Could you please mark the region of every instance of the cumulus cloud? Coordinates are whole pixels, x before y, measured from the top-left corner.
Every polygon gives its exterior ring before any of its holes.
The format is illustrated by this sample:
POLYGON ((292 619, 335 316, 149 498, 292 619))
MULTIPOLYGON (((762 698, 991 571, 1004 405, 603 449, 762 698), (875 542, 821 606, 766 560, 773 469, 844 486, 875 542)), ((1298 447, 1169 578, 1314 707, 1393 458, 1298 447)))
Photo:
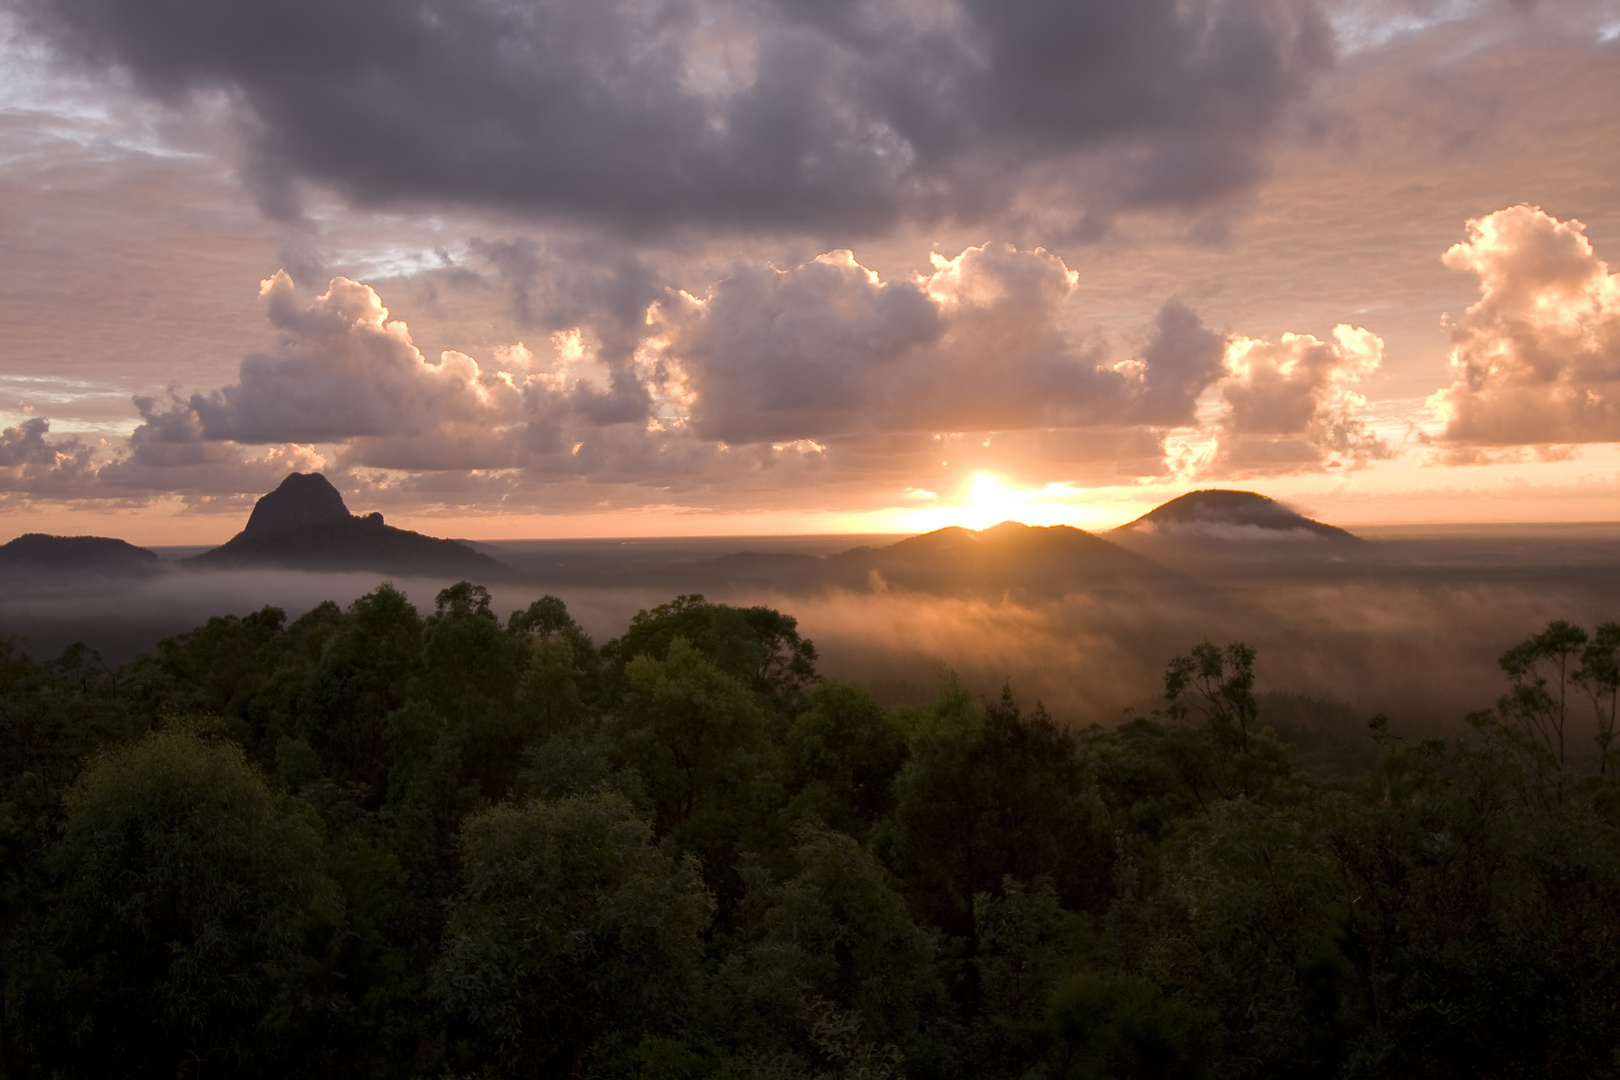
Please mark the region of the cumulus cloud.
POLYGON ((85 496, 137 499, 155 494, 177 493, 189 501, 210 501, 256 495, 275 488, 289 472, 315 471, 327 467, 327 459, 312 447, 293 444, 249 448, 234 443, 207 441, 185 442, 161 442, 149 430, 138 429, 121 454, 97 464, 94 474, 95 487, 80 491, 85 496))
POLYGON ((94 476, 93 449, 74 436, 49 440, 49 419, 34 416, 17 426, 0 430, 0 490, 51 495, 67 494, 83 485, 94 476))
POLYGON ((1445 266, 1479 276, 1481 296, 1453 325, 1450 364, 1454 382, 1430 399, 1446 421, 1438 440, 1446 460, 1464 462, 1490 459, 1498 448, 1536 447, 1545 457, 1562 445, 1620 441, 1620 279, 1596 253, 1579 220, 1560 221, 1537 207, 1517 205, 1468 222, 1468 239, 1452 247, 1444 256, 1445 266))
POLYGON ((177 439, 178 429, 185 426, 186 415, 177 409, 158 415, 156 424, 143 425, 123 447, 88 445, 76 436, 49 438, 49 420, 35 417, 0 432, 0 494, 29 498, 141 500, 154 494, 178 492, 191 501, 269 490, 289 472, 324 467, 325 459, 308 446, 271 446, 254 452, 233 443, 177 439))
POLYGON ((1024 173, 1103 155, 1108 167, 1083 169, 1088 206, 1201 205, 1252 180, 1268 137, 1332 57, 1332 33, 1315 0, 1136 0, 1128 4, 1035 0, 735 0, 697 5, 683 0, 569 0, 395 3, 390 0, 284 0, 269 9, 196 0, 11 0, 57 47, 94 65, 120 64, 150 91, 177 103, 196 89, 222 89, 245 110, 256 143, 245 163, 249 186, 272 217, 297 217, 296 178, 308 177, 364 202, 423 197, 582 217, 624 226, 699 224, 880 229, 904 219, 972 218, 1007 204, 1024 173))
MULTIPOLYGON (((538 325, 578 315, 591 322, 552 331, 539 353, 520 343, 498 351, 488 364, 451 350, 430 361, 370 287, 341 277, 312 299, 280 272, 260 289, 277 339, 273 348, 244 358, 235 384, 159 406, 138 398, 145 423, 130 442, 136 457, 155 465, 233 444, 336 443, 340 466, 411 471, 526 469, 558 477, 680 477, 704 464, 722 484, 740 468, 773 469, 791 453, 825 468, 829 447, 847 469, 934 456, 918 442, 937 433, 1111 427, 1137 452, 1144 440, 1128 432, 1187 422, 1200 392, 1221 374, 1221 340, 1177 301, 1165 304, 1139 357, 1114 361, 1099 340, 1067 328, 1078 320, 1077 275, 1051 252, 985 244, 949 257, 935 253, 933 272, 887 283, 847 251, 833 251, 786 270, 759 263, 739 263, 703 297, 666 286, 631 320, 623 300, 649 292, 634 273, 561 286, 548 278, 534 283, 538 325)), ((547 265, 547 253, 515 247, 506 253, 523 265, 547 265)))
POLYGON ((275 338, 273 347, 243 358, 236 383, 162 402, 143 396, 134 400, 145 422, 131 435, 123 455, 101 470, 104 486, 155 484, 166 469, 171 485, 192 489, 202 476, 236 475, 243 491, 262 490, 270 473, 296 467, 295 455, 320 443, 334 447, 333 465, 379 490, 400 490, 400 474, 437 474, 427 486, 497 499, 527 486, 510 474, 523 470, 552 483, 590 477, 595 483, 655 483, 723 477, 727 470, 715 464, 723 449, 694 438, 678 415, 661 424, 658 410, 683 407, 691 396, 657 358, 633 357, 624 364, 603 364, 595 336, 578 327, 554 333, 540 356, 520 342, 497 350, 487 366, 465 353, 445 349, 435 362, 422 354, 404 321, 395 320, 372 287, 339 276, 314 297, 281 272, 262 282, 260 291, 275 338), (603 415, 603 401, 614 399, 634 405, 627 415, 603 415))
POLYGON ((238 383, 208 395, 193 395, 188 404, 207 438, 253 443, 285 441, 322 442, 364 437, 419 436, 450 424, 516 416, 522 396, 509 379, 483 372, 477 362, 465 354, 448 350, 431 364, 415 346, 405 322, 390 319, 388 310, 371 287, 341 277, 333 279, 327 291, 306 303, 284 270, 262 283, 260 292, 278 339, 272 352, 251 354, 241 362, 238 383))
POLYGON ((779 505, 787 492, 818 487, 848 503, 984 471, 1038 485, 1164 475, 1166 435, 1196 421, 1200 399, 1214 392, 1225 403, 1216 466, 1229 472, 1314 469, 1362 462, 1384 451, 1355 420, 1353 382, 1377 367, 1382 342, 1369 332, 1340 326, 1334 343, 1289 334, 1279 344, 1215 334, 1178 300, 1164 303, 1135 353, 1121 358, 1089 325, 1075 272, 1050 251, 989 244, 932 256, 931 270, 886 281, 844 249, 786 268, 741 261, 702 295, 617 274, 560 288, 542 275, 533 284, 535 343, 497 346, 481 359, 451 349, 430 360, 372 287, 341 277, 313 296, 282 271, 260 285, 273 342, 241 360, 236 381, 211 391, 134 399, 144 423, 98 466, 76 442, 46 445, 40 423, 7 435, 34 469, 70 470, 79 459, 102 495, 161 490, 245 494, 265 490, 291 469, 327 468, 364 500, 571 508, 683 503, 714 506, 779 505), (657 296, 632 320, 622 297, 657 296), (549 330, 564 315, 588 321, 549 330))
POLYGON ((1369 432, 1358 412, 1366 401, 1351 386, 1376 371, 1382 361, 1383 341, 1369 330, 1341 324, 1334 329, 1331 343, 1307 334, 1284 333, 1277 343, 1233 334, 1226 343, 1227 376, 1220 385, 1221 412, 1216 450, 1207 470, 1211 475, 1240 476, 1359 467, 1392 454, 1386 442, 1369 432))
POLYGON ((432 363, 415 346, 406 323, 392 319, 374 289, 345 278, 334 278, 325 292, 308 300, 284 271, 262 282, 260 291, 277 338, 273 349, 244 357, 236 384, 170 402, 165 409, 148 397, 135 399, 145 422, 130 439, 133 462, 156 467, 177 466, 229 454, 231 444, 343 443, 352 462, 395 468, 486 468, 516 465, 529 422, 542 423, 525 401, 525 387, 511 371, 485 371, 471 356, 447 349, 432 363))
POLYGON ((1104 424, 1174 424, 1190 418, 1197 395, 1220 374, 1220 339, 1173 300, 1159 313, 1153 338, 1138 360, 1112 361, 1100 343, 1069 331, 1078 276, 1051 252, 984 244, 952 258, 934 253, 932 274, 887 283, 845 251, 832 252, 788 270, 760 265, 738 266, 704 298, 681 293, 654 309, 659 356, 695 393, 690 417, 698 433, 730 443, 829 438, 859 432, 938 432, 1080 427, 1104 424))

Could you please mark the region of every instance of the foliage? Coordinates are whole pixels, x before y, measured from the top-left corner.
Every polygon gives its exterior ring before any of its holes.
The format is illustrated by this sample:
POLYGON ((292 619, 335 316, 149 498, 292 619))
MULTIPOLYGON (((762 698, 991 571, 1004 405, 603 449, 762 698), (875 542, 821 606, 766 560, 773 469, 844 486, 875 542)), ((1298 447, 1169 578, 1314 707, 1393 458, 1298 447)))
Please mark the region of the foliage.
POLYGON ((780 788, 775 776, 775 749, 767 716, 749 689, 679 637, 669 645, 664 661, 642 654, 625 667, 626 688, 611 729, 623 761, 643 778, 652 807, 655 833, 702 860, 705 878, 726 903, 737 894, 739 883, 729 871, 743 850, 769 844, 780 788))
POLYGON ((817 683, 806 696, 805 708, 788 731, 782 753, 789 802, 788 817, 814 819, 848 835, 863 835, 891 806, 892 781, 908 755, 905 732, 870 694, 848 683, 830 680, 817 683))
POLYGON ((914 924, 888 873, 855 839, 808 822, 794 829, 794 876, 774 884, 762 870, 754 867, 742 925, 743 946, 729 958, 720 976, 724 991, 722 1025, 743 1052, 814 1070, 845 1074, 876 1071, 909 1057, 925 1056, 925 1021, 940 1008, 943 989, 935 969, 937 935, 914 924))
POLYGON ((607 643, 601 653, 610 666, 614 696, 623 691, 628 664, 643 656, 662 661, 677 638, 683 640, 722 671, 740 681, 757 693, 768 708, 785 717, 797 712, 804 692, 817 678, 814 666, 817 655, 813 643, 799 637, 796 619, 768 607, 739 608, 705 601, 701 595, 682 595, 670 603, 637 613, 624 635, 607 643))
POLYGON ((439 591, 426 618, 393 586, 289 620, 278 608, 212 619, 117 668, 80 643, 45 661, 0 638, 0 1076, 577 1076, 733 1080, 1163 1077, 1583 1077, 1612 1074, 1620 1041, 1620 624, 1551 623, 1499 658, 1507 692, 1445 737, 1407 743, 1389 718, 1374 717, 1363 749, 1345 750, 1344 707, 1270 690, 1253 648, 1204 642, 1168 662, 1160 711, 1077 732, 1004 692, 986 703, 949 676, 927 707, 889 708, 860 687, 820 677, 790 615, 684 597, 640 613, 623 635, 599 650, 554 596, 498 619, 487 589, 466 581, 439 591), (1297 756, 1267 724, 1312 744, 1297 756))
POLYGON ((971 933, 973 896, 997 890, 1007 876, 1024 883, 1049 880, 1066 906, 1085 906, 1100 900, 1110 873, 1111 847, 1097 826, 1097 808, 1087 785, 1074 734, 1058 728, 1041 708, 1024 717, 1007 687, 998 703, 968 713, 954 687, 948 687, 933 715, 923 720, 909 758, 896 781, 896 805, 887 842, 918 914, 953 934, 971 933))
POLYGON ((211 743, 183 726, 173 726, 97 758, 67 793, 65 830, 52 858, 63 880, 62 895, 52 914, 52 936, 62 968, 56 993, 65 1044, 81 1068, 103 1075, 188 1075, 208 1064, 244 1067, 274 1054, 274 1042, 266 1021, 287 1005, 279 999, 295 976, 304 933, 312 925, 340 918, 337 890, 324 873, 320 831, 311 814, 272 792, 235 745, 211 743))
POLYGON ((435 995, 466 1021, 469 1062, 500 1075, 577 1076, 592 1044, 610 1030, 655 1018, 666 1021, 695 981, 701 950, 700 936, 714 908, 692 856, 680 859, 653 844, 651 829, 620 796, 604 793, 496 807, 467 819, 462 829, 463 882, 451 906, 443 951, 431 979, 435 995))

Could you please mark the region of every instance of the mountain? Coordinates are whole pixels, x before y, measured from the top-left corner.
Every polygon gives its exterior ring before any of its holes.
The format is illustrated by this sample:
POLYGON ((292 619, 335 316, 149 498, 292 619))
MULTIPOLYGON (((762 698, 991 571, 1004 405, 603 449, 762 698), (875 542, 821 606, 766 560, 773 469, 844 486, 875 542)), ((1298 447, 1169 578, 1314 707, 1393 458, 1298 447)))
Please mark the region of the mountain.
POLYGON ((1284 545, 1293 548, 1340 547, 1363 544, 1362 540, 1346 530, 1311 519, 1266 496, 1246 491, 1211 489, 1192 492, 1172 500, 1137 519, 1110 532, 1123 543, 1141 544, 1168 543, 1212 549, 1284 545))
POLYGON ((291 473, 275 490, 258 499, 241 535, 255 535, 284 531, 308 525, 346 519, 351 516, 341 495, 321 473, 291 473))
POLYGON ((114 575, 137 575, 153 573, 161 569, 161 560, 154 552, 114 538, 93 536, 60 536, 33 533, 26 534, 0 546, 0 568, 17 572, 35 572, 114 575))
POLYGON ((277 489, 258 499, 244 529, 223 545, 185 561, 199 568, 269 567, 321 571, 371 571, 398 575, 452 577, 489 580, 521 576, 517 570, 464 544, 388 526, 380 513, 358 516, 350 514, 340 494, 322 474, 290 474, 277 489))
POLYGON ((881 548, 856 548, 827 560, 845 578, 879 576, 885 581, 916 589, 985 588, 1049 588, 1081 585, 1096 586, 1123 580, 1164 576, 1164 567, 1103 538, 1070 526, 1038 527, 1010 521, 983 530, 949 527, 903 540, 881 548))

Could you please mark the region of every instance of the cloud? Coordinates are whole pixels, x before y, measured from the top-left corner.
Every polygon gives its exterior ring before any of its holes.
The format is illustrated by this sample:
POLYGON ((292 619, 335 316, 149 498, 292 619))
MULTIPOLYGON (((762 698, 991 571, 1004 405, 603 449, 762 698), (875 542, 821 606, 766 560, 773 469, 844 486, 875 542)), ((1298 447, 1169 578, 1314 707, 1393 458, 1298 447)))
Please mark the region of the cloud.
POLYGON ((658 332, 658 355, 692 392, 691 421, 701 435, 733 444, 832 437, 880 431, 924 433, 1176 423, 1189 419, 1198 394, 1220 374, 1220 340, 1178 302, 1166 304, 1140 359, 1112 362, 1102 344, 1065 327, 1075 321, 1077 275, 1051 252, 985 244, 951 258, 935 253, 933 274, 886 283, 847 251, 828 253, 787 271, 764 265, 739 265, 704 298, 680 292, 649 316, 658 332))
POLYGON ((603 276, 583 271, 569 282, 539 272, 558 261, 558 253, 513 244, 502 274, 529 304, 539 327, 573 316, 592 321, 552 332, 538 355, 522 342, 499 350, 488 365, 452 349, 430 362, 371 287, 339 277, 312 299, 280 272, 260 287, 276 344, 243 359, 236 383, 160 406, 147 397, 136 400, 145 422, 130 440, 132 460, 157 467, 201 461, 238 444, 336 444, 340 467, 415 472, 526 470, 534 480, 756 487, 755 480, 793 460, 795 469, 847 476, 909 468, 936 455, 928 440, 940 432, 1105 428, 1151 473, 1162 428, 1190 420, 1198 394, 1221 374, 1221 340, 1177 301, 1163 307, 1139 358, 1115 361, 1098 340, 1070 328, 1079 318, 1076 274, 1050 252, 988 244, 951 257, 935 254, 932 273, 886 283, 846 250, 827 253, 788 270, 741 261, 703 297, 663 285, 632 320, 629 301, 649 294, 642 267, 603 276))
POLYGON ((428 1, 403 8, 387 0, 286 0, 270 9, 197 0, 12 0, 38 32, 93 68, 118 64, 150 92, 177 104, 197 90, 219 90, 240 106, 253 146, 243 161, 249 187, 272 218, 297 218, 297 177, 331 186, 357 202, 427 199, 583 218, 634 229, 686 224, 878 230, 901 220, 978 219, 1010 202, 1022 177, 1042 169, 1086 177, 1079 199, 1092 211, 1132 206, 1200 206, 1253 180, 1270 136, 1332 58, 1332 32, 1314 0, 1137 0, 1129 4, 1033 0, 736 0, 698 5, 681 0, 428 1))
POLYGON ((1221 412, 1215 453, 1206 470, 1209 475, 1246 476, 1358 467, 1393 455, 1386 443, 1368 431, 1365 422, 1357 414, 1365 400, 1350 386, 1379 369, 1384 342, 1373 332, 1341 323, 1334 329, 1332 342, 1324 342, 1309 334, 1284 333, 1278 343, 1232 334, 1226 345, 1227 376, 1220 385, 1221 412))
POLYGON ((1500 457, 1495 448, 1536 447, 1542 457, 1570 444, 1620 441, 1620 279, 1596 253, 1579 220, 1560 221, 1537 207, 1517 205, 1468 222, 1468 239, 1445 252, 1445 266, 1479 276, 1481 296, 1452 327, 1451 385, 1430 398, 1446 422, 1437 440, 1446 460, 1462 463, 1500 457))
POLYGON ((261 492, 275 486, 289 471, 306 471, 324 466, 326 461, 309 446, 272 446, 255 454, 233 443, 188 440, 178 437, 188 418, 179 405, 139 428, 124 447, 92 447, 75 436, 49 439, 49 420, 36 417, 0 432, 0 502, 6 497, 88 500, 142 500, 154 494, 178 492, 191 501, 261 492))
POLYGON ((94 476, 93 449, 74 436, 48 440, 49 420, 36 417, 0 431, 0 491, 64 495, 84 486, 94 476))
POLYGON ((434 364, 416 348, 406 324, 393 319, 372 288, 345 278, 333 278, 326 292, 306 300, 285 271, 262 282, 260 292, 277 339, 273 349, 244 357, 235 383, 215 391, 172 400, 165 410, 148 397, 134 399, 145 421, 130 439, 132 463, 162 468, 218 460, 233 453, 232 444, 343 443, 347 462, 393 468, 507 468, 520 462, 522 445, 545 426, 525 388, 536 380, 506 371, 486 371, 470 356, 450 349, 434 364))
MULTIPOLYGON (((241 360, 235 381, 212 391, 133 399, 144 423, 79 482, 104 497, 159 491, 241 495, 269 489, 287 470, 323 467, 365 502, 574 509, 675 504, 733 508, 780 506, 817 488, 847 502, 880 504, 901 489, 948 484, 981 471, 1033 486, 1164 475, 1166 434, 1196 421, 1199 400, 1217 387, 1225 406, 1218 465, 1225 470, 1292 471, 1367 460, 1382 450, 1354 420, 1351 381, 1377 367, 1381 342, 1370 332, 1341 327, 1334 345, 1290 334, 1279 345, 1238 337, 1223 339, 1173 298, 1160 308, 1135 354, 1120 358, 1089 324, 1075 273, 1051 251, 985 243, 949 256, 934 252, 931 271, 886 281, 843 249, 786 268, 741 261, 702 295, 643 280, 644 268, 561 281, 545 271, 562 253, 513 245, 502 279, 512 289, 528 275, 535 342, 494 347, 482 360, 452 349, 430 360, 372 287, 340 276, 314 296, 281 271, 260 284, 273 342, 241 360), (633 318, 631 301, 656 296, 633 318), (559 329, 554 319, 585 319, 559 329)), ((46 461, 42 429, 30 435, 30 461, 46 461)))
POLYGON ((483 370, 469 355, 447 350, 431 364, 414 345, 407 324, 393 319, 371 287, 341 277, 333 279, 327 291, 307 303, 301 299, 292 278, 282 271, 260 285, 271 323, 278 333, 274 351, 249 355, 241 363, 238 383, 208 395, 193 395, 189 403, 207 438, 253 443, 290 441, 325 442, 364 437, 419 436, 451 424, 516 418, 521 406, 521 392, 509 380, 483 370))
POLYGON ((250 449, 234 443, 210 441, 164 442, 154 438, 149 429, 138 429, 117 457, 97 464, 93 474, 94 487, 80 490, 84 497, 138 499, 155 494, 177 493, 190 503, 210 503, 223 498, 233 507, 235 497, 251 497, 275 488, 290 472, 317 471, 327 466, 327 459, 312 447, 293 444, 250 449))

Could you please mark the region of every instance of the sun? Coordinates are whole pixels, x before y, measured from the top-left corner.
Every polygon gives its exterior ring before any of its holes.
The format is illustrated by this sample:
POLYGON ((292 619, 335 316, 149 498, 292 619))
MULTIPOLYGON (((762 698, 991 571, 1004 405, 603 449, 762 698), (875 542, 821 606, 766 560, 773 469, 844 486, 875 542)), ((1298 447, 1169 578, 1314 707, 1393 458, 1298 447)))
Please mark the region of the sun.
POLYGON ((975 475, 971 483, 969 500, 970 506, 976 510, 989 512, 1010 507, 1019 501, 1019 493, 1004 488, 997 477, 989 474, 981 473, 975 475))
POLYGON ((1027 510, 1030 493, 1003 485, 998 476, 979 472, 970 481, 966 502, 959 517, 960 523, 972 529, 983 529, 1006 520, 1021 520, 1027 510))
POLYGON ((1067 482, 1048 483, 1040 487, 1025 489, 1003 481, 998 475, 980 472, 966 478, 954 500, 920 489, 908 489, 933 504, 906 508, 886 523, 894 531, 925 532, 948 526, 982 530, 1007 521, 1014 521, 1033 526, 1072 525, 1091 528, 1113 525, 1120 512, 1107 503, 1090 504, 1086 489, 1067 482))

